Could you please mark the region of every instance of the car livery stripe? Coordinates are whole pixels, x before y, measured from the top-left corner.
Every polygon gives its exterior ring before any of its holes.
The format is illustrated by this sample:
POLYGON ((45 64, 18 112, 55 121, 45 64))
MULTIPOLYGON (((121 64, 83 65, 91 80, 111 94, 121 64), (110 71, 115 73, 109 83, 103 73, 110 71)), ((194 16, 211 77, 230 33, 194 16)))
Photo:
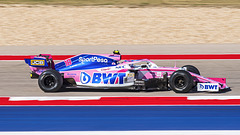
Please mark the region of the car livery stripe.
MULTIPOLYGON (((196 60, 220 59, 240 59, 240 54, 188 54, 172 55, 169 54, 165 55, 121 55, 123 60, 128 59, 143 59, 160 60, 190 60, 194 59, 196 60)), ((30 58, 30 55, 0 55, 0 60, 23 60, 27 58, 30 58)), ((74 56, 76 55, 53 55, 53 60, 63 60, 74 56)))
POLYGON ((239 106, 240 104, 240 96, 216 96, 218 97, 212 96, 200 96, 178 97, 98 97, 94 96, 96 97, 0 97, 0 106, 146 106, 166 106, 193 105, 235 105, 239 106))

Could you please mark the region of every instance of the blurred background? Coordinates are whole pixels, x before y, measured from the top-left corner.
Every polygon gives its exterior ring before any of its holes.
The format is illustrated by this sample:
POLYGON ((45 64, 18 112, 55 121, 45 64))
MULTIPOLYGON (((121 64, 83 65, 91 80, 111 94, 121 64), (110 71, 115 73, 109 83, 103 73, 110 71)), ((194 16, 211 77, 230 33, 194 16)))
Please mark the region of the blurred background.
POLYGON ((13 46, 36 45, 123 45, 176 44, 205 44, 210 43, 214 44, 225 43, 240 43, 240 0, 0 0, 0 46, 13 45, 13 46))

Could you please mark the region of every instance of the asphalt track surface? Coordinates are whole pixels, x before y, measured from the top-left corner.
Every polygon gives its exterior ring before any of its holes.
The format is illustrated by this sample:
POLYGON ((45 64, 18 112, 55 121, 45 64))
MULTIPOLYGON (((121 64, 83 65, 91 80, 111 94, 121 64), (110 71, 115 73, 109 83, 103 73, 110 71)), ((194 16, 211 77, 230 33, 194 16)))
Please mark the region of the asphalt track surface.
MULTIPOLYGON (((239 71, 240 60, 177 60, 177 66, 180 67, 184 65, 193 65, 197 67, 200 71, 202 76, 209 77, 223 77, 227 78, 227 85, 232 88, 230 90, 219 93, 197 92, 193 91, 189 93, 177 94, 172 91, 140 91, 118 90, 100 90, 78 89, 66 89, 61 92, 53 93, 46 93, 42 92, 38 86, 36 79, 30 79, 29 74, 30 70, 28 66, 22 61, 0 61, 0 96, 196 96, 213 96, 211 95, 218 96, 216 95, 226 96, 233 95, 231 96, 240 95, 240 69, 239 71)), ((107 45, 99 46, 52 46, 0 46, 0 55, 34 55, 42 53, 48 53, 56 55, 63 54, 68 54, 70 55, 82 53, 112 53, 113 50, 116 49, 120 50, 122 54, 227 54, 240 54, 240 45, 236 44, 226 44, 216 45, 212 44, 208 45, 203 45, 198 45, 125 45, 117 46, 113 45, 111 46, 107 45)), ((154 61, 160 66, 175 66, 175 60, 171 60, 169 61, 166 60, 162 61, 154 61)))
POLYGON ((0 106, 0 131, 123 131, 146 130, 240 130, 239 123, 240 125, 240 106, 80 106, 63 106, 59 107, 55 106, 28 106, 6 107, 0 106))

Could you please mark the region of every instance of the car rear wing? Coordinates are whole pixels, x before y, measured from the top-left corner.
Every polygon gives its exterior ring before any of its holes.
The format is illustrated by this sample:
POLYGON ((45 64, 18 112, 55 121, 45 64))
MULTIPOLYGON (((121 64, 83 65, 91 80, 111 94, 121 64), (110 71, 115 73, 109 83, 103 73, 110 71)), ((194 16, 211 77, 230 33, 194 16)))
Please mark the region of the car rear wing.
POLYGON ((25 59, 25 63, 29 65, 29 66, 36 67, 48 67, 49 66, 47 61, 46 58, 35 58, 31 59, 25 59))
POLYGON ((32 70, 31 74, 31 79, 32 77, 32 76, 36 76, 36 78, 43 72, 49 69, 55 69, 55 65, 51 55, 49 54, 39 54, 41 55, 30 56, 30 60, 29 58, 25 59, 25 63, 29 65, 31 72, 32 70))
POLYGON ((36 56, 29 56, 32 58, 28 59, 25 59, 25 63, 32 67, 45 67, 54 68, 54 62, 53 62, 51 54, 40 54, 36 56))

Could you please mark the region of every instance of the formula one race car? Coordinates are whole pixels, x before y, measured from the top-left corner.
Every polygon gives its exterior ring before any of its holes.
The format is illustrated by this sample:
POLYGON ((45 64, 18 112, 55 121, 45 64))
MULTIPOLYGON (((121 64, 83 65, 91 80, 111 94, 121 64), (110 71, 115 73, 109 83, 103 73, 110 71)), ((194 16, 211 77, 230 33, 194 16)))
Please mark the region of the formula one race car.
POLYGON ((199 70, 195 67, 191 65, 186 65, 182 67, 159 67, 154 63, 147 59, 133 60, 129 60, 121 61, 121 56, 119 52, 115 50, 113 54, 80 54, 75 56, 59 62, 55 64, 50 54, 41 54, 37 56, 33 56, 29 59, 25 59, 25 61, 29 66, 31 70, 31 78, 38 78, 38 83, 40 88, 45 92, 55 92, 60 90, 63 86, 67 87, 88 88, 96 88, 101 89, 110 88, 108 89, 116 88, 120 88, 138 90, 166 90, 171 89, 175 92, 180 93, 184 93, 189 92, 192 88, 197 87, 197 91, 206 91, 215 92, 224 89, 228 88, 225 78, 208 78, 201 76, 199 70))

